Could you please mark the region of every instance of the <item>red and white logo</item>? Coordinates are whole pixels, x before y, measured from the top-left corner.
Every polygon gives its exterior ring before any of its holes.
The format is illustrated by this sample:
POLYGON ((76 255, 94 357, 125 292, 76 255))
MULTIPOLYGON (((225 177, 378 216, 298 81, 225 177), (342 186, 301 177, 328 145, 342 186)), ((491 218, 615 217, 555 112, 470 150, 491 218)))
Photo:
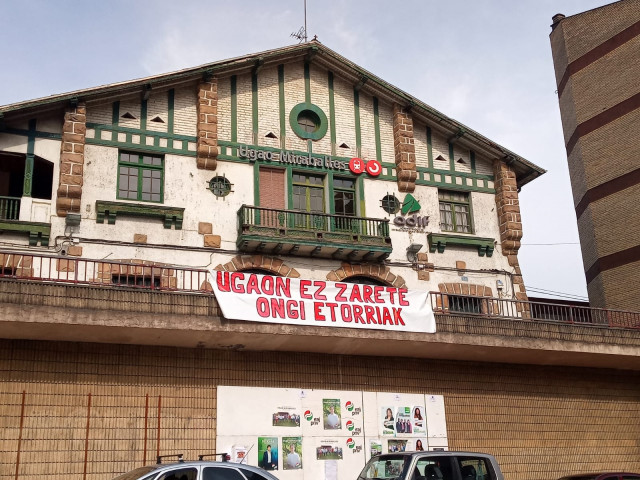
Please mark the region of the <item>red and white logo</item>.
POLYGON ((358 158, 352 158, 349 162, 349 168, 351 172, 357 175, 362 174, 365 168, 365 163, 362 159, 358 158))
POLYGON ((374 177, 379 176, 382 172, 382 168, 381 163, 377 160, 373 160, 365 161, 359 158, 355 157, 350 160, 349 164, 349 168, 351 172, 357 175, 362 174, 365 170, 369 175, 374 177))
POLYGON ((380 175, 382 171, 382 167, 380 162, 376 160, 369 160, 366 164, 366 170, 369 175, 375 177, 380 175))

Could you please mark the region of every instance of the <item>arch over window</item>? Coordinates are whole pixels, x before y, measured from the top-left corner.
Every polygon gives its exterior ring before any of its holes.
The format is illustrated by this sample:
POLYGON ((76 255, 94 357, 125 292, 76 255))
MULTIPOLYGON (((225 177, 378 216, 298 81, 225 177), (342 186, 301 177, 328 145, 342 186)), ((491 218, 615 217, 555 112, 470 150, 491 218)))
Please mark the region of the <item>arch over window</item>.
POLYGON ((402 276, 393 274, 387 266, 370 264, 364 265, 343 263, 341 268, 331 271, 326 276, 327 280, 335 282, 349 281, 349 279, 354 279, 353 283, 363 283, 356 280, 361 279, 370 284, 388 286, 393 286, 399 288, 406 288, 406 283, 402 276), (375 284, 371 281, 380 282, 375 284))
POLYGON ((216 266, 214 270, 221 271, 245 271, 250 273, 267 274, 293 278, 299 278, 300 276, 296 269, 289 267, 280 259, 276 257, 257 255, 238 255, 232 258, 230 262, 216 266))

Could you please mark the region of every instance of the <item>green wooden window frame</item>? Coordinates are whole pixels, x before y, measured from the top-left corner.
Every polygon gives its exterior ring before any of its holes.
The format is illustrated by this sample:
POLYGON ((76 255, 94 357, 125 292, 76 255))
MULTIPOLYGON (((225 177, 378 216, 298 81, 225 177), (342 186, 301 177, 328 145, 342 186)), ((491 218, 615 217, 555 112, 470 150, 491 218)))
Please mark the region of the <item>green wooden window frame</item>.
POLYGON ((117 199, 141 201, 153 203, 163 203, 164 199, 164 156, 143 153, 124 151, 120 151, 119 155, 117 175, 117 199), (158 191, 155 191, 154 184, 159 181, 158 191), (127 186, 123 185, 125 178, 129 178, 127 186), (132 189, 131 179, 133 179, 135 190, 132 189), (144 186, 148 178, 148 186, 144 186))
POLYGON ((315 141, 322 139, 326 135, 328 127, 328 121, 324 112, 317 106, 313 104, 305 102, 297 105, 291 110, 289 117, 290 126, 296 135, 303 139, 315 141), (299 124, 299 117, 315 123, 315 128, 311 129, 299 124))
POLYGON ((357 203, 357 195, 356 188, 357 184, 355 179, 337 176, 333 176, 332 182, 333 186, 333 212, 337 215, 349 216, 356 217, 358 212, 357 203), (343 202, 347 199, 351 200, 353 209, 352 213, 339 212, 336 206, 336 201, 340 199, 341 196, 343 202))
POLYGON ((449 190, 438 190, 440 222, 441 232, 452 232, 472 234, 474 233, 473 217, 471 203, 471 198, 469 192, 464 192, 449 190))
POLYGON ((325 176, 321 174, 314 174, 303 172, 298 172, 294 171, 292 174, 291 191, 292 199, 292 209, 312 213, 325 213, 326 209, 325 192, 325 176), (315 208, 312 204, 312 198, 321 198, 321 210, 315 208), (298 200, 301 199, 300 193, 304 190, 304 205, 298 200), (315 197, 311 194, 321 192, 321 197, 315 197))

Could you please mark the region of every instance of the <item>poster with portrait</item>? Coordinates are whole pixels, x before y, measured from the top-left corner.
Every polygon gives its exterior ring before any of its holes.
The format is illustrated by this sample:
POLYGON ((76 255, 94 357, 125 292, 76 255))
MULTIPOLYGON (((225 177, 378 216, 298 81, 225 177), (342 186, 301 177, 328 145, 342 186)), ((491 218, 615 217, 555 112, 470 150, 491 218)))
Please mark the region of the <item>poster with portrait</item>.
POLYGON ((412 408, 408 406, 402 406, 397 408, 396 413, 396 421, 395 426, 396 434, 401 436, 405 435, 409 435, 413 433, 413 424, 411 418, 412 408))
POLYGON ((331 440, 325 440, 320 442, 320 445, 316 449, 316 459, 324 461, 327 460, 343 460, 343 447, 335 441, 331 440))
POLYGON ((427 450, 428 443, 426 438, 416 438, 408 441, 407 449, 413 451, 423 451, 427 450))
POLYGON ((393 436, 395 433, 395 420, 394 407, 388 406, 383 406, 381 409, 382 435, 388 435, 393 436))
POLYGON ((411 418, 412 429, 412 433, 416 435, 426 435, 426 414, 424 406, 420 405, 414 405, 412 409, 411 418))
POLYGON ((340 399, 323 399, 323 424, 325 430, 336 430, 342 428, 341 421, 341 412, 340 399))
POLYGON ((302 469, 302 437, 282 437, 283 470, 291 470, 302 469))
POLYGON ((258 437, 258 465, 265 470, 278 470, 278 437, 258 437))
POLYGON ((402 452, 406 451, 407 447, 408 440, 396 439, 391 439, 389 440, 388 441, 388 453, 393 453, 402 452))
POLYGON ((288 407, 278 407, 281 408, 277 411, 272 413, 272 426, 285 427, 300 427, 300 414, 292 407, 288 407))

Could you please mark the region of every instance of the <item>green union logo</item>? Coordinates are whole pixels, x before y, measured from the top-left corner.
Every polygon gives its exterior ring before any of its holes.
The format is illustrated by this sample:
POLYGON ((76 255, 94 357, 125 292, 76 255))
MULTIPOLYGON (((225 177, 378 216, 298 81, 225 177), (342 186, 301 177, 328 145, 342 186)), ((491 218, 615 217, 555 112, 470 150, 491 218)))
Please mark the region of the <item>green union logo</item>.
POLYGON ((409 213, 413 213, 419 211, 421 207, 418 201, 410 194, 406 194, 403 204, 401 208, 401 213, 405 215, 409 213))

